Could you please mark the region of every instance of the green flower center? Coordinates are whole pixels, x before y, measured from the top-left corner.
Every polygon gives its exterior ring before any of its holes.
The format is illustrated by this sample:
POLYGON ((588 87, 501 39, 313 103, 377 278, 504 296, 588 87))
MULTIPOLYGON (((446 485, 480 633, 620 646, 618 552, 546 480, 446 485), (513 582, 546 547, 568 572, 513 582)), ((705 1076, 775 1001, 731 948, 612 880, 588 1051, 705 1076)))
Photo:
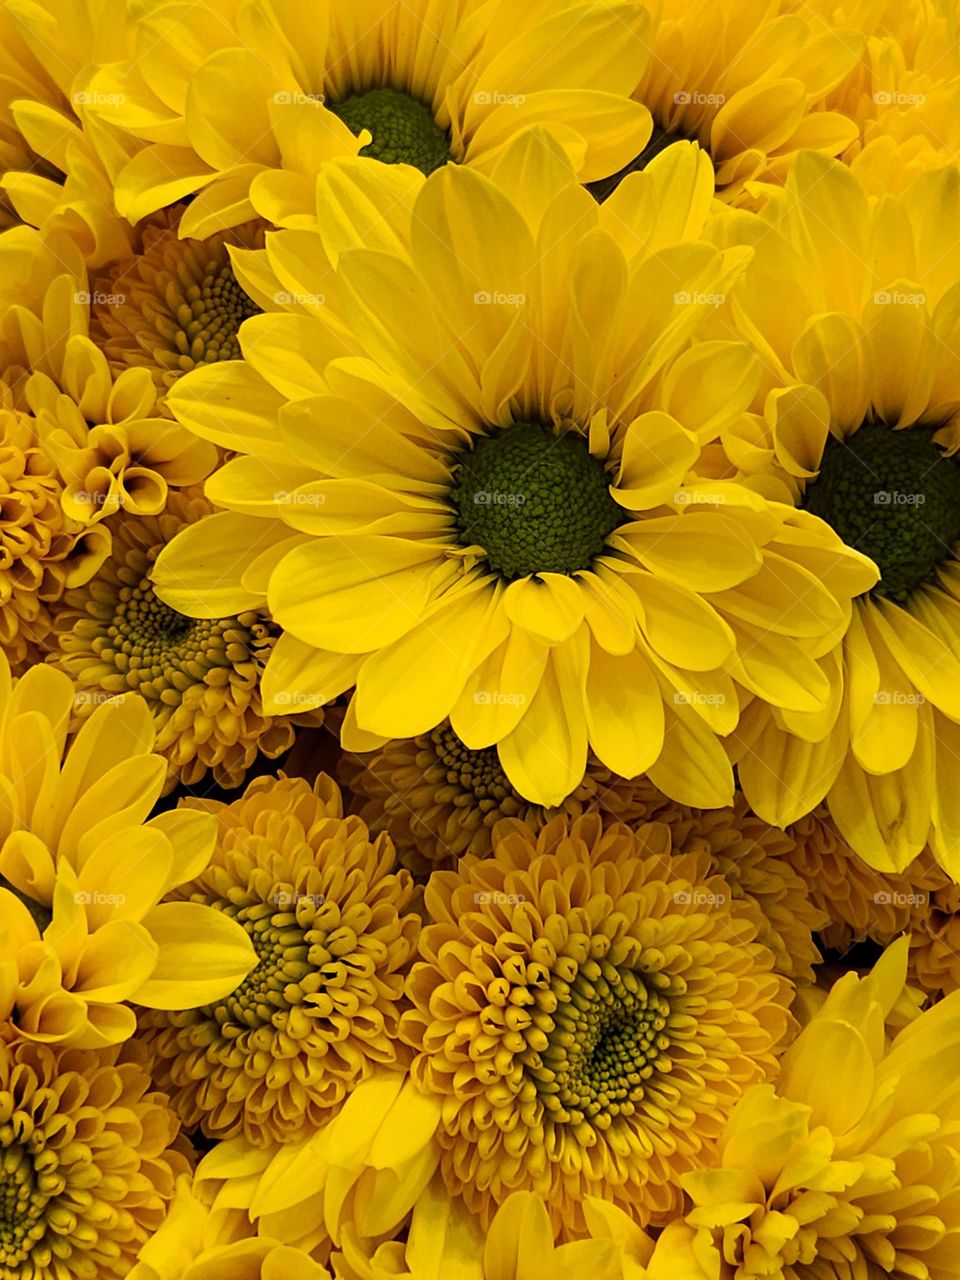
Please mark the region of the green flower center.
POLYGON ((517 794, 512 787, 502 769, 496 747, 471 750, 459 739, 450 726, 446 725, 433 730, 429 736, 438 762, 445 768, 447 781, 478 801, 492 800, 498 803, 508 798, 517 798, 517 794))
POLYGON ((558 436, 542 425, 524 422, 480 440, 471 452, 460 456, 451 495, 462 543, 481 547, 492 570, 508 579, 546 572, 569 574, 589 568, 594 558, 604 550, 609 534, 626 520, 626 514, 610 495, 608 477, 601 461, 591 455, 585 438, 573 432, 558 436))
POLYGON ((933 440, 935 428, 894 429, 883 423, 867 423, 845 441, 830 437, 824 450, 819 475, 807 486, 802 506, 827 522, 847 544, 871 558, 879 567, 882 578, 870 594, 902 603, 917 589, 935 580, 938 567, 951 558, 960 536, 960 468, 954 460, 945 456, 933 440))
POLYGON ((451 160, 449 135, 437 123, 431 110, 421 102, 403 92, 392 89, 372 89, 349 97, 340 103, 328 104, 329 108, 358 137, 365 128, 372 136, 372 141, 361 149, 360 154, 391 164, 405 163, 412 165, 428 175, 451 160))
POLYGON ((609 1119, 632 1115, 645 1093, 645 1083, 658 1071, 671 1069, 665 1054, 671 1043, 666 1030, 671 1007, 663 994, 654 989, 655 974, 645 980, 629 969, 619 969, 608 961, 589 960, 581 966, 565 1000, 559 992, 560 1003, 553 1017, 554 1027, 543 1052, 538 1091, 553 1121, 577 1124, 604 1114, 609 1119))
POLYGON ((594 197, 598 203, 602 203, 610 197, 618 187, 623 179, 632 173, 644 170, 660 153, 675 143, 682 141, 700 141, 696 138, 677 130, 666 130, 654 122, 652 134, 644 149, 631 161, 615 174, 588 184, 587 189, 594 197))

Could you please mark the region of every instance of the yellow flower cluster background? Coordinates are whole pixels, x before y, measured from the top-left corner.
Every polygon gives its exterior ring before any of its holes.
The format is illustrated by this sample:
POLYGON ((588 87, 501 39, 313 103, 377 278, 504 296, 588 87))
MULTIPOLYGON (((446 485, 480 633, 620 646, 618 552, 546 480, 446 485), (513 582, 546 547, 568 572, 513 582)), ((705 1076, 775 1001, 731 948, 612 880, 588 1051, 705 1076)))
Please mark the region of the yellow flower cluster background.
POLYGON ((0 0, 0 1280, 935 1280, 960 1280, 960 2, 939 0, 0 0))

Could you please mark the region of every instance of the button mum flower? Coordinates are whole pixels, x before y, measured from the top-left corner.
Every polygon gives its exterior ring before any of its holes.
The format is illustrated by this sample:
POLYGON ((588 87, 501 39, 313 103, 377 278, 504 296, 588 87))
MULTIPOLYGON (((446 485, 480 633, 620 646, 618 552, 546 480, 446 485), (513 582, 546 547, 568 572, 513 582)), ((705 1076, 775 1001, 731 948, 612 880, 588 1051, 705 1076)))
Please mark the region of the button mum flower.
POLYGON ((873 203, 847 168, 811 153, 803 156, 785 187, 750 224, 732 215, 724 223, 755 243, 756 255, 737 292, 736 320, 757 345, 769 372, 755 408, 724 435, 725 448, 740 475, 815 515, 878 566, 880 578, 857 598, 842 641, 819 659, 833 692, 824 709, 811 715, 753 703, 745 715, 738 746, 740 782, 753 808, 775 826, 792 824, 824 800, 842 836, 857 853, 881 871, 902 871, 928 844, 951 875, 960 867, 960 798, 954 769, 960 749, 960 560, 960 470, 955 308, 960 297, 960 249, 953 229, 960 212, 960 173, 949 169, 921 177, 904 195, 873 203))
POLYGON ((199 621, 181 616, 156 598, 149 576, 156 554, 180 529, 210 513, 210 505, 193 492, 170 493, 165 511, 159 517, 118 515, 107 522, 112 536, 112 552, 90 583, 67 591, 54 611, 52 645, 60 648, 47 659, 75 680, 77 721, 81 721, 109 696, 133 689, 146 699, 158 729, 155 750, 169 759, 168 791, 178 780, 193 786, 210 773, 221 788, 239 787, 259 756, 275 759, 294 744, 294 723, 321 723, 322 712, 278 718, 263 715, 259 681, 279 631, 264 614, 249 610, 236 617, 199 621))
POLYGON ((189 193, 199 192, 185 215, 181 234, 201 237, 259 215, 279 225, 292 213, 313 209, 315 172, 329 160, 354 155, 429 172, 449 161, 485 169, 508 140, 538 122, 550 128, 588 181, 614 173, 645 143, 651 127, 647 109, 630 99, 649 52, 650 15, 641 4, 534 0, 519 10, 508 0, 331 0, 267 8, 240 0, 219 0, 200 20, 191 4, 164 3, 140 20, 135 53, 95 76, 92 86, 98 116, 147 143, 117 177, 117 207, 133 222, 189 193))
POLYGON ((882 1025, 903 986, 908 946, 904 940, 890 948, 868 979, 860 980, 851 972, 838 981, 823 1007, 786 1054, 777 1086, 761 1085, 747 1093, 733 1112, 720 1145, 718 1167, 686 1174, 682 1181, 695 1206, 686 1221, 716 1247, 712 1266, 702 1272, 703 1280, 743 1280, 774 1276, 787 1280, 856 1275, 926 1280, 955 1273, 960 1243, 960 1172, 956 1157, 956 1116, 960 1086, 955 1065, 960 996, 957 992, 910 1024, 888 1043, 882 1025))
POLYGON ((343 738, 349 750, 427 732, 446 720, 471 750, 495 746, 509 783, 533 804, 558 805, 582 782, 589 746, 605 767, 628 778, 645 771, 675 799, 711 807, 733 799, 732 770, 718 737, 732 732, 745 693, 806 714, 821 713, 832 692, 815 659, 847 625, 850 597, 869 587, 877 571, 818 520, 734 483, 698 483, 691 477, 703 444, 743 411, 755 391, 755 366, 741 343, 688 343, 744 263, 697 240, 712 199, 709 163, 690 146, 672 148, 598 209, 549 140, 539 135, 508 148, 495 181, 457 166, 408 184, 405 195, 358 159, 341 166, 323 188, 329 214, 317 231, 280 232, 239 273, 265 284, 274 267, 301 298, 324 289, 325 305, 250 319, 240 332, 247 363, 212 366, 181 378, 167 402, 184 426, 239 453, 208 482, 206 493, 227 510, 181 533, 158 559, 153 577, 160 597, 187 615, 206 616, 267 604, 284 631, 264 674, 265 707, 321 704, 356 684, 343 738), (344 246, 343 228, 357 202, 374 211, 389 197, 387 218, 372 219, 377 249, 344 246), (686 191, 692 208, 684 223, 675 221, 671 189, 686 191), (337 259, 334 285, 319 265, 337 259))
POLYGON ((513 1190, 531 1190, 543 1195, 556 1230, 583 1233, 585 1196, 602 1196, 642 1221, 668 1222, 680 1207, 679 1178, 705 1157, 744 1088, 775 1073, 775 1054, 788 1032, 792 985, 773 973, 774 955, 756 940, 756 925, 732 902, 722 877, 701 878, 696 858, 670 855, 666 828, 604 827, 590 814, 573 822, 558 817, 537 835, 517 821, 502 824, 492 859, 463 859, 458 872, 434 872, 424 895, 429 918, 407 986, 416 1009, 403 1018, 401 1033, 417 1051, 410 1073, 419 1088, 442 1104, 440 1169, 446 1185, 486 1224, 513 1190))
POLYGON ((127 1003, 180 1009, 228 994, 258 961, 243 930, 228 918, 200 905, 160 901, 170 889, 197 873, 212 855, 214 838, 213 820, 202 814, 166 814, 146 821, 164 783, 165 761, 150 753, 154 726, 145 702, 134 696, 100 705, 69 746, 65 739, 73 708, 73 685, 64 674, 35 665, 13 688, 6 660, 0 655, 0 892, 0 1017, 10 1020, 18 1036, 90 1049, 120 1042, 135 1031, 137 1017, 127 1003))
POLYGON ((395 869, 395 852, 386 835, 372 841, 360 819, 342 817, 341 798, 335 784, 321 774, 314 788, 301 779, 258 779, 231 805, 213 802, 205 807, 216 816, 219 836, 211 864, 174 896, 215 908, 246 932, 260 963, 239 985, 203 1008, 147 1012, 140 1018, 140 1036, 152 1055, 154 1080, 168 1092, 187 1125, 214 1137, 246 1136, 254 1145, 295 1138, 306 1124, 321 1125, 377 1066, 402 1064, 407 1055, 397 1038, 405 972, 417 942, 419 917, 406 911, 414 892, 409 871, 395 869))
POLYGON ((178 1179, 190 1166, 178 1147, 179 1123, 163 1095, 152 1091, 150 1078, 130 1046, 97 1054, 22 1042, 13 1044, 0 1037, 0 1162, 4 1171, 0 1218, 0 1270, 6 1280, 90 1280, 127 1275, 141 1245, 160 1227, 178 1179))

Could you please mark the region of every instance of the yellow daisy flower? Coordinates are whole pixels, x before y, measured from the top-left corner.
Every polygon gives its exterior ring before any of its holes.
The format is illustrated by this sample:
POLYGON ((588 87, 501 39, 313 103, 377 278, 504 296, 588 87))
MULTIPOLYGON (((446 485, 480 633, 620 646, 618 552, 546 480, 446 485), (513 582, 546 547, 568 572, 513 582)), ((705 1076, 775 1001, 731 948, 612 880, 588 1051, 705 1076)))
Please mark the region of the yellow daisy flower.
POLYGON ((850 597, 871 585, 877 571, 816 519, 735 484, 688 484, 702 445, 749 403, 755 384, 753 363, 742 344, 709 342, 683 349, 743 263, 696 240, 711 204, 710 165, 691 147, 673 147, 598 208, 549 140, 536 134, 507 150, 495 181, 458 166, 413 181, 373 234, 378 247, 342 252, 331 288, 318 264, 334 259, 351 209, 397 193, 377 167, 349 161, 327 180, 327 229, 275 233, 253 268, 239 264, 241 283, 277 272, 302 296, 323 286, 325 303, 307 311, 252 318, 240 332, 247 363, 217 365, 188 374, 172 391, 168 403, 184 426, 239 453, 207 483, 207 496, 228 510, 184 531, 157 560, 154 576, 160 598, 193 617, 268 604, 282 635, 263 677, 266 710, 323 703, 356 684, 343 738, 349 750, 428 732, 446 719, 471 750, 495 746, 510 785, 535 805, 558 805, 582 782, 589 747, 604 766, 627 778, 648 770, 658 786, 681 802, 712 806, 732 800, 732 770, 718 738, 736 725, 743 689, 778 706, 819 713, 832 694, 814 656, 846 627, 850 597))
POLYGON ((76 685, 76 720, 81 723, 107 697, 133 689, 145 698, 157 724, 155 750, 169 760, 168 792, 178 781, 194 786, 210 773, 222 788, 238 788, 259 756, 274 759, 294 745, 294 723, 322 723, 322 711, 298 717, 264 716, 259 688, 260 678, 279 631, 264 614, 252 611, 223 619, 200 621, 184 617, 156 598, 149 575, 157 554, 179 530, 209 514, 211 506, 195 493, 185 491, 170 494, 165 512, 156 517, 119 514, 107 522, 113 541, 111 555, 88 584, 67 591, 53 613, 52 648, 60 647, 48 660, 72 677, 76 685))
POLYGON ((97 277, 92 297, 90 337, 104 352, 115 375, 130 367, 150 369, 161 397, 182 374, 201 365, 241 357, 237 334, 241 323, 260 310, 236 282, 227 245, 255 247, 263 242, 262 226, 253 222, 227 235, 217 234, 202 241, 178 238, 182 206, 145 220, 136 230, 136 253, 120 257, 109 270, 97 277))
POLYGON ((276 224, 313 206, 315 175, 327 160, 358 155, 429 172, 450 162, 486 169, 507 141, 534 123, 548 126, 588 182, 617 171, 650 134, 649 113, 630 99, 649 53, 650 14, 636 3, 533 0, 519 11, 509 0, 321 0, 317 4, 264 7, 239 0, 219 0, 200 15, 186 3, 162 4, 138 23, 136 48, 129 57, 101 70, 91 84, 97 116, 147 144, 117 176, 117 205, 132 223, 190 193, 198 193, 183 219, 182 234, 201 238, 259 215, 276 224))
POLYGON ((4 0, 0 8, 0 228, 21 223, 70 236, 92 268, 130 250, 130 228, 114 207, 113 178, 143 144, 91 117, 92 97, 88 84, 96 61, 110 62, 125 57, 132 46, 132 14, 114 0, 33 0, 27 5, 4 0))
POLYGON ((102 526, 90 529, 65 514, 60 503, 64 486, 54 464, 42 449, 35 420, 2 404, 3 397, 0 391, 0 482, 3 492, 3 519, 0 525, 0 645, 16 673, 38 657, 47 642, 52 626, 51 610, 67 589, 89 582, 110 552, 111 536, 102 526))
POLYGON ((306 1251, 270 1237, 252 1234, 244 1214, 238 1210, 223 1210, 211 1214, 209 1203, 199 1196, 190 1177, 181 1177, 167 1215, 159 1229, 145 1242, 132 1269, 128 1273, 128 1280, 214 1280, 218 1277, 227 1277, 231 1280, 332 1280, 330 1271, 306 1251))
POLYGON ((24 1037, 89 1049, 117 1043, 133 1035, 138 1019, 126 1002, 157 1008, 184 1008, 226 996, 249 972, 258 960, 244 931, 230 919, 201 905, 160 901, 168 891, 197 873, 211 857, 215 835, 213 819, 200 813, 167 813, 146 821, 166 776, 165 761, 151 753, 154 726, 145 702, 134 696, 101 704, 69 746, 65 740, 73 706, 73 685, 67 677, 44 666, 32 667, 13 688, 5 658, 0 654, 0 961, 0 1015, 24 1037))
MULTIPOLYGON (((494 825, 503 818, 517 818, 537 831, 561 811, 531 804, 515 791, 504 772, 494 748, 469 750, 447 723, 416 738, 390 741, 377 751, 361 754, 344 752, 338 761, 339 780, 352 797, 352 808, 375 834, 387 830, 405 865, 418 875, 453 866, 455 859, 468 854, 482 858, 492 852, 494 825)), ((582 781, 565 800, 561 810, 573 818, 594 810, 626 823, 646 813, 646 787, 620 778, 593 761, 589 761, 582 781)))
POLYGON ((903 985, 907 948, 905 940, 890 948, 871 976, 861 981, 852 973, 839 980, 822 1009, 786 1054, 777 1086, 758 1085, 743 1097, 730 1119, 720 1144, 718 1168, 690 1172, 681 1181, 695 1204, 686 1221, 716 1247, 715 1267, 702 1275, 740 1280, 776 1275, 788 1280, 838 1276, 945 1277, 955 1273, 960 1249, 960 1168, 956 1156, 956 1118, 960 1092, 957 1057, 960 992, 918 1018, 887 1043, 882 1022, 903 985))
POLYGON ((823 895, 792 865, 795 841, 794 834, 771 826, 751 812, 742 793, 738 792, 730 809, 699 810, 676 804, 644 779, 632 784, 632 804, 638 821, 663 823, 669 828, 672 848, 678 853, 698 855, 704 862, 704 875, 723 875, 733 896, 756 923, 758 939, 776 956, 776 970, 798 984, 815 981, 814 967, 823 959, 813 937, 832 920, 823 895))
POLYGON ((756 925, 730 901, 722 877, 701 878, 696 858, 670 855, 667 828, 654 825, 635 834, 590 815, 570 823, 559 817, 536 835, 519 822, 505 823, 492 859, 463 859, 457 872, 435 872, 426 889, 427 924, 407 986, 415 1009, 404 1017, 400 1031, 417 1052, 410 1071, 417 1086, 444 1106, 438 1136, 444 1182, 485 1224, 514 1190, 533 1190, 544 1197, 556 1231, 584 1233, 584 1196, 602 1196, 642 1221, 668 1222, 680 1208, 679 1176, 702 1161, 744 1088, 775 1073, 775 1053, 788 1031, 792 986, 773 972, 774 955, 756 940, 756 925))
POLYGON ((855 176, 838 163, 807 153, 757 218, 727 216, 722 238, 755 242, 755 259, 738 289, 733 317, 740 331, 753 340, 768 370, 754 409, 723 435, 726 452, 741 479, 818 517, 879 567, 880 580, 857 599, 843 640, 819 659, 832 691, 826 708, 812 715, 765 707, 759 699, 746 711, 736 746, 740 780, 752 807, 775 826, 791 825, 825 798, 831 815, 848 845, 880 871, 903 871, 930 841, 937 859, 955 876, 960 868, 960 797, 954 767, 960 748, 960 470, 954 456, 960 444, 960 368, 957 364, 954 313, 960 293, 960 244, 954 231, 960 216, 960 169, 924 175, 902 196, 871 203, 855 176))
POLYGON ((336 784, 322 774, 313 788, 304 779, 256 779, 235 803, 186 802, 217 817, 218 846, 209 865, 174 897, 214 907, 246 931, 260 963, 237 987, 201 1008, 150 1011, 140 1017, 139 1036, 151 1052, 153 1078, 167 1093, 188 1127, 219 1138, 243 1134, 253 1145, 295 1139, 305 1126, 321 1125, 377 1066, 402 1064, 408 1055, 397 1039, 405 971, 416 946, 420 920, 407 910, 414 890, 409 872, 395 869, 394 849, 386 836, 372 842, 360 819, 344 818, 336 784))
POLYGON ((804 0, 803 15, 817 14, 828 31, 840 24, 853 28, 866 37, 860 58, 848 75, 827 94, 826 104, 850 117, 858 125, 858 136, 842 155, 870 191, 877 195, 904 190, 920 173, 954 164, 960 149, 960 15, 951 0, 804 0))
POLYGON ((32 416, 43 453, 54 463, 63 482, 61 507, 68 518, 89 526, 121 508, 136 514, 156 514, 164 508, 169 488, 197 484, 215 467, 218 455, 213 447, 157 413, 156 388, 148 369, 127 368, 114 377, 106 357, 89 336, 90 289, 80 251, 66 236, 42 236, 31 228, 17 227, 0 237, 0 382, 9 388, 16 408, 32 416))
POLYGON ((648 145, 635 148, 636 159, 615 177, 591 187, 599 199, 605 199, 623 177, 681 138, 699 142, 714 163, 718 197, 732 205, 757 205, 759 198, 751 183, 782 183, 800 151, 811 147, 835 157, 856 141, 858 126, 841 111, 825 109, 824 98, 852 74, 864 41, 844 20, 820 27, 802 4, 793 6, 774 0, 661 0, 651 56, 635 96, 650 109, 655 127, 648 145))
POLYGON ((3 1214, 0 1235, 0 1270, 6 1280, 90 1280, 127 1275, 140 1247, 157 1230, 174 1195, 176 1179, 188 1172, 188 1161, 178 1148, 179 1122, 162 1094, 153 1091, 149 1077, 130 1047, 96 1054, 22 1042, 11 1044, 0 1038, 0 1166, 3 1170, 3 1214))
MULTIPOLYGON (((201 1161, 196 1171, 195 1195, 212 1210, 211 1230, 231 1230, 235 1238, 255 1232, 262 1238, 277 1240, 325 1262, 332 1246, 350 1232, 367 1241, 395 1236, 436 1173, 440 1152, 433 1137, 440 1117, 441 1103, 418 1092, 405 1073, 378 1068, 353 1088, 339 1113, 330 1113, 319 1127, 307 1126, 286 1142, 253 1143, 243 1135, 218 1142, 201 1161)), ((175 1250, 181 1236, 175 1222, 157 1234, 157 1248, 150 1251, 150 1258, 180 1257, 175 1250)))

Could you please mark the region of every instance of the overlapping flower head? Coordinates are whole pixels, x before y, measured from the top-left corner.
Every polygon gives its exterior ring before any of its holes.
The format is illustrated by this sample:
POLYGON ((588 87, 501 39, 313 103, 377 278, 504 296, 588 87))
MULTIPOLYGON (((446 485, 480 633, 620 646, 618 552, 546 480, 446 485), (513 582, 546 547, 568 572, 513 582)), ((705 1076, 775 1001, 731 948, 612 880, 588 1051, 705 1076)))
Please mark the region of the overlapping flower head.
POLYGON ((746 260, 698 241, 713 195, 709 163, 690 146, 672 148, 598 208, 547 137, 539 134, 508 147, 493 179, 451 166, 424 180, 348 160, 317 181, 326 207, 341 211, 311 230, 277 232, 262 253, 233 255, 250 296, 284 287, 302 307, 248 321, 240 332, 246 363, 211 366, 180 379, 167 401, 183 426, 239 454, 207 482, 207 496, 227 510, 182 533, 156 563, 159 597, 194 616, 266 602, 283 631, 263 680, 268 711, 278 695, 315 705, 357 685, 343 732, 348 748, 425 732, 446 720, 470 749, 494 746, 511 785, 535 804, 558 804, 581 783, 589 746, 604 766, 628 778, 645 771, 674 799, 710 806, 732 798, 732 770, 717 736, 731 733, 744 699, 816 714, 831 696, 815 657, 846 629, 851 597, 869 588, 877 571, 821 522, 736 483, 696 481, 701 448, 746 407, 757 385, 754 358, 743 343, 688 343, 746 260), (370 228, 362 249, 345 229, 358 201, 370 228), (675 188, 684 190, 691 209, 681 228, 668 216, 675 188))
POLYGON ((746 711, 738 773, 751 805, 769 821, 784 826, 802 817, 825 797, 831 814, 849 845, 880 870, 902 870, 928 843, 948 870, 955 869, 959 838, 955 771, 960 738, 960 653, 956 640, 960 475, 955 464, 957 377, 954 331, 956 239, 950 230, 960 209, 960 175, 952 168, 921 176, 902 196, 872 202, 855 177, 840 164, 807 154, 755 221, 727 218, 725 228, 755 241, 755 256, 733 302, 734 324, 755 343, 766 369, 754 410, 722 435, 727 456, 741 477, 817 516, 878 565, 880 579, 858 597, 843 640, 819 659, 832 691, 828 706, 812 716, 754 705, 746 711), (772 274, 791 285, 770 297, 772 274))

